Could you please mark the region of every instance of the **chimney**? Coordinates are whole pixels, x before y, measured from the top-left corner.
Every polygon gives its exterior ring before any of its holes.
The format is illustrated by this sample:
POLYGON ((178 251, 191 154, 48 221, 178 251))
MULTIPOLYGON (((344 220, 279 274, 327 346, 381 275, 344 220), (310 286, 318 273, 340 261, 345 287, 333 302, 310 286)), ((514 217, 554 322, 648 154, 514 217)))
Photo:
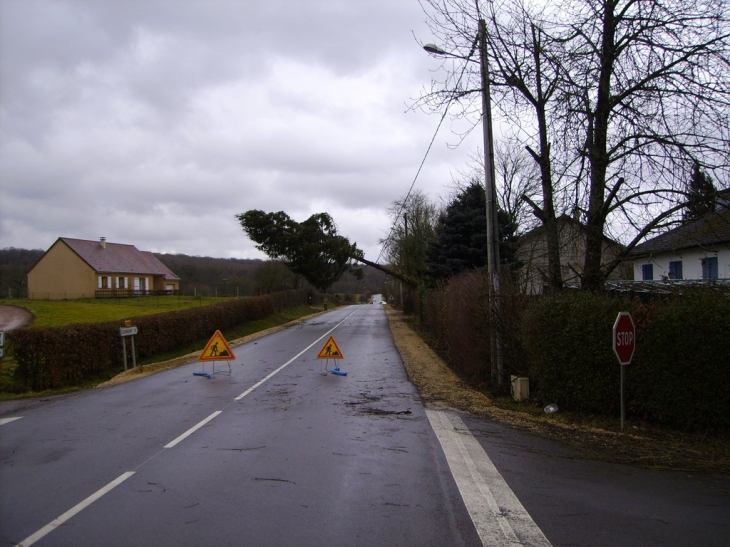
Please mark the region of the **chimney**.
POLYGON ((106 237, 100 237, 100 241, 102 248, 106 248, 106 237))

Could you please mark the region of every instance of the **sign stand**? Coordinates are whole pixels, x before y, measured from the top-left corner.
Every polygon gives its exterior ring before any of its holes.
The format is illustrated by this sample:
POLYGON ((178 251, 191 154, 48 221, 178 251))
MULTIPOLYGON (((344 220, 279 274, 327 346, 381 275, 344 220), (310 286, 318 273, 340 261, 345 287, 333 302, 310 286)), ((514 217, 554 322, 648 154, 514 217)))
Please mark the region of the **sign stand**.
MULTIPOLYGON (((194 372, 193 375, 205 377, 211 379, 212 375, 216 373, 215 366, 215 361, 227 361, 228 369, 227 375, 231 376, 232 372, 230 361, 235 359, 234 353, 220 331, 217 330, 207 344, 197 360, 204 363, 207 361, 212 361, 212 373, 205 372, 205 364, 203 364, 203 371, 199 372, 194 372)), ((218 371, 221 373, 225 373, 225 371, 218 371)))
POLYGON ((635 350, 636 335, 634 322, 629 312, 620 312, 617 317, 613 327, 613 350, 617 357, 620 364, 620 395, 621 431, 624 430, 625 407, 624 396, 625 370, 625 366, 630 364, 635 350))
POLYGON ((122 343, 124 366, 124 370, 127 371, 127 355, 125 338, 128 337, 130 338, 131 346, 132 368, 136 368, 136 359, 134 341, 134 335, 138 333, 138 330, 136 326, 131 326, 128 321, 126 327, 120 327, 119 331, 122 343))
MULTIPOLYGON (((343 359, 344 357, 333 336, 330 336, 318 354, 316 359, 322 359, 326 360, 325 368, 329 366, 329 359, 343 359)), ((331 374, 346 376, 348 372, 341 371, 339 367, 335 367, 330 370, 331 374)), ((320 373, 322 375, 326 375, 323 369, 320 373)))

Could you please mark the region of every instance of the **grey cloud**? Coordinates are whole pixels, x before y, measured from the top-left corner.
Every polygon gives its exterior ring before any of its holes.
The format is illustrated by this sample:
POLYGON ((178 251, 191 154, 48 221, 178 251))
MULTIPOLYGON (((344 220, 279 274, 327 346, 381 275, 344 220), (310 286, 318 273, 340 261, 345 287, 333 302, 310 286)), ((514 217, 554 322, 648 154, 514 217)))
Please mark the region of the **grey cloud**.
MULTIPOLYGON (((261 0, 209 1, 197 0, 0 0, 0 247, 46 247, 59 236, 97 238, 132 243, 143 249, 220 256, 260 256, 235 222, 234 215, 251 208, 286 211, 301 220, 325 207, 334 215, 343 233, 377 256, 377 241, 388 228, 384 208, 407 191, 438 119, 405 111, 405 103, 428 81, 433 63, 416 45, 410 31, 426 32, 417 0, 261 0)), ((470 150, 448 151, 443 140, 456 140, 444 129, 418 185, 434 194, 451 183, 450 168, 461 163, 470 150)))

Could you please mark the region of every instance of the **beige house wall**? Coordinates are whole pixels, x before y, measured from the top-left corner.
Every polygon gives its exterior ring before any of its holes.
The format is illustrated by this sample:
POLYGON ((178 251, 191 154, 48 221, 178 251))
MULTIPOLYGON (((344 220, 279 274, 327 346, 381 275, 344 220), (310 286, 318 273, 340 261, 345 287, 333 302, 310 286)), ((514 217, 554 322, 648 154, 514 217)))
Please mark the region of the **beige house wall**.
MULTIPOLYGON (((542 230, 525 237, 520 243, 516 253, 517 259, 522 263, 521 274, 521 290, 527 294, 541 294, 548 277, 547 272, 548 259, 546 238, 542 230)), ((573 223, 564 222, 559 225, 560 257, 562 278, 564 283, 579 283, 580 279, 577 273, 582 273, 585 255, 585 233, 573 223)), ((633 267, 629 262, 614 269, 608 278, 613 280, 633 278, 633 267)), ((620 245, 604 242, 602 253, 602 264, 606 264, 614 259, 620 252, 620 245)))
POLYGON ((66 245, 61 241, 57 241, 32 269, 27 275, 29 299, 47 299, 54 300, 88 298, 94 298, 97 285, 97 277, 93 269, 66 245))

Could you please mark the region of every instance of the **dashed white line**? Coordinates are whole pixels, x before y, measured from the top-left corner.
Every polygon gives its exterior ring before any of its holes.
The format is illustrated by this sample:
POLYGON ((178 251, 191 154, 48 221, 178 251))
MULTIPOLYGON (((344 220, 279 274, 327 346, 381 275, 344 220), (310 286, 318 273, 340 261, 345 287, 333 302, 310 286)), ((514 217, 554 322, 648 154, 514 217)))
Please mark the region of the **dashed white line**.
POLYGON ((337 328, 359 310, 364 306, 361 306, 346 317, 336 325, 288 361, 269 374, 261 380, 233 399, 236 401, 242 399, 257 388, 290 364, 337 328))
POLYGON ((164 446, 164 448, 171 448, 202 427, 213 419, 217 416, 223 412, 221 411, 215 411, 209 416, 185 432, 169 443, 164 446))
POLYGON ((445 454, 450 469, 480 538, 485 546, 494 547, 551 547, 551 544, 512 491, 478 442, 471 434, 457 414, 453 412, 427 410, 426 414, 445 454))
MULTIPOLYGON (((63 524, 78 513, 131 476, 135 474, 134 470, 125 473, 60 516, 15 546, 18 547, 29 547, 59 526, 63 524)), ((345 318, 329 331, 316 340, 306 348, 233 400, 239 400, 248 394, 290 364, 322 339, 333 331, 347 319, 363 307, 360 307, 345 318)), ((172 448, 223 412, 220 410, 215 412, 164 446, 164 448, 172 448)), ((22 418, 20 417, 0 419, 0 425, 22 418)))
POLYGON ((85 508, 120 484, 135 473, 133 470, 125 473, 81 502, 15 546, 18 547, 29 547, 59 526, 60 526, 85 508))

